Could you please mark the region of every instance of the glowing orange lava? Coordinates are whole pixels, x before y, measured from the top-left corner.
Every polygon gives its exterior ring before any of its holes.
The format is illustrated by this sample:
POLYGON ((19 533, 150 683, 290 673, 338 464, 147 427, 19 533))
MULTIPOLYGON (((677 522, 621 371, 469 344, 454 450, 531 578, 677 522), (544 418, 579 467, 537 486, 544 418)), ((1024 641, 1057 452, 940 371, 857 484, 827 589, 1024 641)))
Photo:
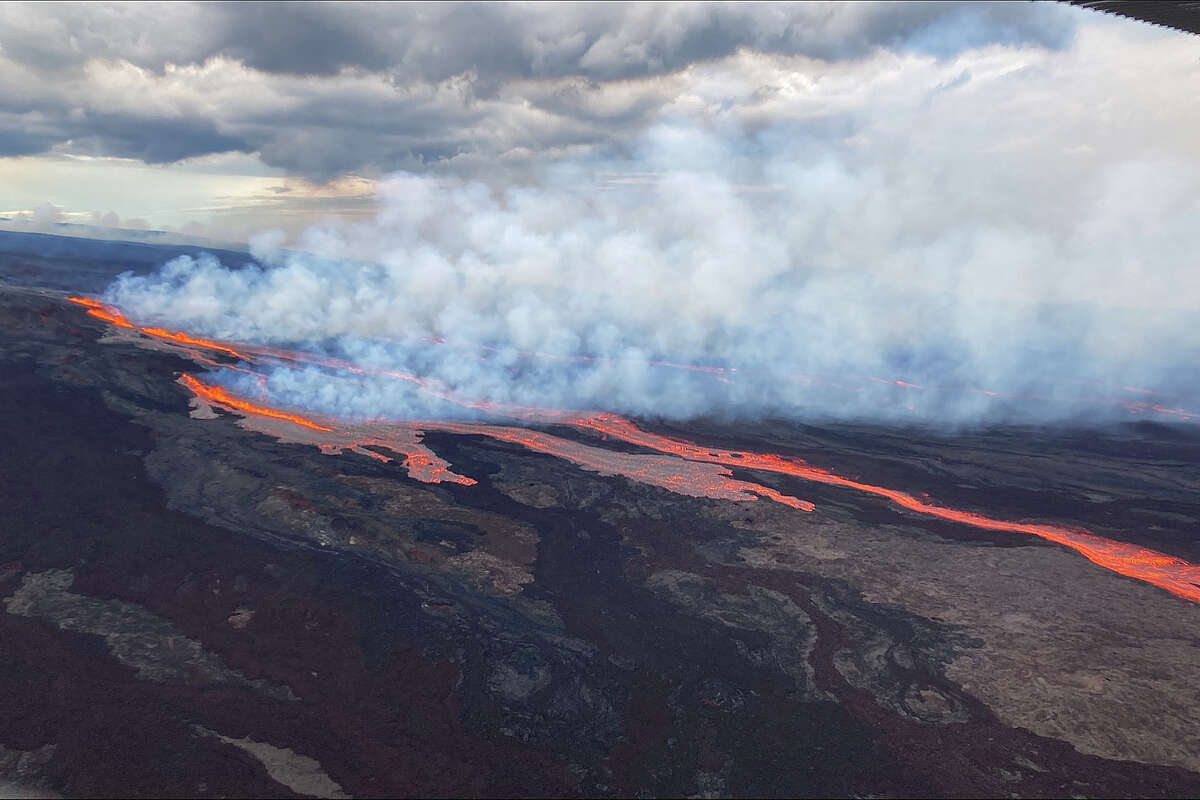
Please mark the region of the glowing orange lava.
POLYGON ((104 308, 104 304, 92 298, 76 296, 72 296, 68 298, 70 302, 89 308, 104 308))
MULTIPOLYGON (((393 370, 365 367, 346 360, 317 353, 289 350, 262 345, 238 344, 237 349, 229 345, 158 327, 142 327, 131 322, 118 310, 92 298, 72 296, 69 300, 88 309, 88 314, 121 328, 133 330, 161 341, 216 351, 247 361, 257 358, 270 358, 295 364, 312 365, 367 376, 403 380, 414 384, 424 393, 463 407, 520 420, 549 422, 568 421, 578 416, 577 412, 562 411, 470 399, 457 394, 426 378, 393 370)), ((1200 413, 1153 403, 1094 400, 1090 403, 1107 404, 1112 402, 1137 416, 1157 415, 1189 422, 1200 419, 1200 413)), ((661 360, 650 360, 649 366, 683 370, 711 375, 717 381, 731 383, 729 376, 755 372, 738 368, 697 365, 661 360)), ((967 391, 992 397, 1020 397, 975 387, 952 388, 922 385, 903 380, 867 376, 868 381, 919 391, 967 391)), ((520 349, 517 354, 541 359, 579 363, 612 362, 611 358, 587 356, 567 356, 520 349)), ((806 385, 822 384, 845 390, 852 389, 830 377, 796 373, 790 379, 806 385)), ((1123 386, 1124 391, 1154 395, 1152 390, 1123 386)), ((445 337, 426 337, 427 341, 444 344, 445 337)), ((913 410, 913 404, 900 404, 896 407, 913 410)), ((483 346, 481 350, 496 351, 500 348, 483 346)), ((864 389, 859 387, 852 390, 861 393, 864 389)))
POLYGON ((102 307, 90 307, 87 312, 89 315, 110 323, 118 327, 129 329, 136 329, 136 326, 129 322, 118 312, 102 307))
POLYGON ((771 488, 753 482, 734 479, 730 470, 718 465, 709 466, 678 457, 665 458, 648 454, 632 454, 591 446, 545 433, 522 428, 474 423, 423 422, 420 427, 456 433, 483 435, 501 441, 518 444, 530 450, 555 456, 604 475, 620 475, 640 483, 657 486, 682 495, 751 502, 761 496, 805 512, 812 512, 816 507, 810 502, 783 494, 771 488))
POLYGON ((394 460, 372 448, 384 449, 405 457, 405 467, 412 478, 428 483, 450 482, 468 486, 478 483, 474 479, 451 472, 449 465, 421 442, 422 433, 410 424, 369 423, 361 425, 284 413, 233 396, 221 388, 205 384, 184 373, 179 381, 194 393, 201 406, 193 412, 194 416, 208 417, 211 412, 208 405, 216 405, 239 412, 243 416, 242 425, 247 429, 273 436, 279 440, 313 445, 329 456, 349 451, 386 463, 394 460))
POLYGON ((533 451, 553 455, 604 475, 621 475, 634 481, 689 496, 750 502, 764 497, 802 511, 813 511, 813 504, 755 483, 734 479, 729 469, 721 465, 698 463, 671 456, 622 453, 523 428, 498 425, 438 421, 397 423, 381 422, 352 423, 322 418, 320 424, 312 418, 281 412, 234 396, 223 389, 203 383, 185 373, 179 380, 202 400, 239 412, 250 418, 260 418, 251 428, 286 440, 313 444, 329 455, 349 450, 385 462, 392 460, 371 447, 406 455, 406 467, 413 478, 429 483, 451 482, 473 486, 476 480, 451 472, 448 464, 421 443, 422 432, 434 430, 471 435, 482 435, 500 441, 518 444, 533 451), (262 419, 291 423, 305 430, 301 431, 261 423, 262 419))
POLYGON ((233 396, 220 387, 207 385, 185 373, 180 377, 184 384, 196 394, 212 402, 249 414, 287 421, 311 430, 331 432, 332 428, 320 425, 302 416, 279 411, 266 407, 253 404, 233 396))
MULTIPOLYGON (((257 420, 294 427, 268 430, 278 437, 313 444, 330 454, 350 450, 384 461, 391 460, 369 448, 377 447, 405 454, 410 475, 430 483, 449 481, 471 486, 475 480, 449 471, 449 465, 420 442, 421 431, 432 430, 482 435, 559 457, 603 474, 615 474, 691 496, 750 501, 762 497, 805 511, 813 511, 813 503, 783 494, 772 488, 733 478, 730 468, 766 471, 874 495, 915 513, 982 529, 1030 535, 1073 549, 1094 563, 1119 574, 1155 585, 1184 599, 1200 604, 1200 567, 1162 553, 1061 526, 1007 521, 933 504, 903 492, 847 478, 782 455, 709 448, 688 441, 645 431, 617 414, 580 415, 574 412, 539 409, 465 400, 430 384, 426 379, 402 373, 365 369, 338 359, 260 347, 243 347, 244 351, 364 374, 377 374, 412 381, 422 389, 451 402, 524 420, 565 423, 599 435, 656 451, 668 457, 627 453, 591 446, 523 428, 487 424, 442 422, 349 424, 330 419, 326 425, 303 416, 252 403, 184 374, 180 379, 198 398, 239 412, 257 420)), ((71 301, 88 309, 88 313, 115 325, 175 343, 221 351, 244 359, 242 352, 214 342, 156 328, 143 328, 128 321, 120 312, 90 298, 72 297, 71 301)), ((1196 414, 1155 404, 1135 403, 1127 405, 1133 412, 1151 411, 1191 419, 1196 414)), ((893 381, 904 388, 925 389, 919 385, 893 381)))
POLYGON ((180 332, 171 332, 159 327, 139 327, 140 332, 153 337, 171 340, 186 345, 190 345, 223 352, 238 358, 246 359, 246 356, 234 349, 209 340, 192 337, 180 332))
POLYGON ((1200 568, 1186 561, 1131 544, 1106 539, 1087 532, 1057 526, 999 520, 975 513, 935 505, 899 491, 853 480, 810 466, 799 460, 776 455, 732 450, 712 450, 686 441, 642 431, 630 421, 616 415, 604 414, 575 422, 577 426, 628 442, 691 460, 706 461, 784 474, 820 483, 848 488, 878 496, 913 512, 986 530, 1021 533, 1034 536, 1071 548, 1098 565, 1123 575, 1147 582, 1193 602, 1200 603, 1200 568))
POLYGON ((91 298, 71 296, 70 302, 88 308, 88 314, 121 328, 134 330, 151 337, 189 346, 194 346, 226 353, 240 359, 249 360, 246 355, 230 347, 210 340, 193 337, 181 332, 172 332, 160 327, 145 327, 136 325, 128 320, 120 311, 91 298))

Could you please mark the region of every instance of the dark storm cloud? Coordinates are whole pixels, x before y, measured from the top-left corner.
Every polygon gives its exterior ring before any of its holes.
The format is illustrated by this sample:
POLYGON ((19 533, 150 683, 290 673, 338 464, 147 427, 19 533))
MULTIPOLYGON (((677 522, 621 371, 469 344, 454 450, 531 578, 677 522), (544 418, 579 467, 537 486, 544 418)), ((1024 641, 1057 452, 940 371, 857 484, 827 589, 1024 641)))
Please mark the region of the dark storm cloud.
POLYGON ((244 139, 219 132, 213 120, 201 117, 165 118, 141 114, 72 110, 46 104, 43 108, 27 109, 22 113, 7 112, 0 106, 0 156, 30 155, 43 152, 60 143, 69 142, 72 152, 82 155, 107 156, 136 159, 149 164, 169 163, 196 156, 235 151, 247 152, 254 149, 244 139))
POLYGON ((877 47, 912 49, 941 55, 992 42, 1064 46, 1072 36, 1068 13, 1052 4, 975 3, 791 4, 651 4, 583 3, 510 5, 483 3, 248 3, 155 6, 39 5, 6 14, 2 45, 10 58, 48 70, 77 65, 91 57, 125 59, 144 68, 160 70, 168 63, 198 63, 215 56, 231 57, 265 72, 328 76, 348 67, 372 71, 394 71, 410 79, 439 80, 473 70, 500 78, 580 75, 605 80, 663 74, 747 48, 758 52, 808 56, 829 60, 861 57, 877 47))
POLYGON ((40 4, 0 6, 0 96, 8 109, 21 102, 38 109, 37 119, 9 118, 0 125, 0 150, 27 154, 55 147, 162 162, 225 150, 256 150, 268 164, 321 179, 349 171, 410 168, 462 155, 495 156, 514 150, 531 153, 637 135, 673 96, 661 82, 692 66, 744 52, 807 57, 832 62, 866 57, 881 49, 949 57, 966 48, 992 43, 1063 47, 1072 38, 1077 12, 1051 4, 592 4, 543 5, 457 4, 180 3, 151 5, 40 4), (120 72, 123 64, 145 71, 138 82, 120 72), (103 102, 106 92, 120 92, 121 110, 103 102), (230 76, 239 70, 243 86, 229 89, 230 76))
POLYGON ((817 8, 800 4, 782 7, 759 4, 660 4, 643 7, 613 4, 571 4, 533 7, 491 4, 374 4, 363 6, 308 4, 248 3, 220 6, 210 53, 230 56, 263 71, 302 74, 332 74, 345 67, 393 71, 410 78, 441 80, 470 70, 491 78, 584 76, 600 80, 626 79, 674 72, 696 62, 724 57, 744 48, 766 53, 807 56, 828 60, 862 57, 878 47, 909 48, 940 55, 989 42, 1025 42, 1052 47, 1063 46, 1071 37, 1062 12, 1051 6, 1023 7, 1008 3, 959 5, 927 3, 817 8))
POLYGON ((251 150, 246 141, 238 137, 221 134, 210 120, 183 119, 143 119, 120 115, 95 114, 90 116, 86 125, 81 125, 79 135, 73 139, 80 151, 95 155, 109 155, 140 160, 150 164, 170 163, 187 158, 221 152, 251 150))
POLYGON ((8 129, 0 121, 0 157, 9 157, 31 155, 45 151, 55 143, 55 138, 28 131, 8 129))

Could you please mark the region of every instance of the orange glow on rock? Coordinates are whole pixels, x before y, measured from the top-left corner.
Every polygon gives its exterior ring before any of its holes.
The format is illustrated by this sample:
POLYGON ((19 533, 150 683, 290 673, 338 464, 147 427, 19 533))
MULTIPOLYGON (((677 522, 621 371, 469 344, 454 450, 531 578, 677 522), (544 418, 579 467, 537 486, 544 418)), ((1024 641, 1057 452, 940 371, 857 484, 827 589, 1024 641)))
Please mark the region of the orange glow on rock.
POLYGON ((248 429, 273 436, 282 441, 303 443, 315 446, 327 455, 336 455, 348 451, 360 454, 385 463, 392 462, 392 458, 371 448, 387 450, 405 457, 405 467, 412 478, 427 483, 449 482, 468 486, 476 484, 477 480, 451 472, 447 462, 439 457, 421 442, 421 431, 411 424, 399 423, 394 424, 382 423, 353 424, 331 419, 307 417, 278 411, 234 396, 222 389, 202 383, 190 375, 184 374, 179 381, 194 393, 200 401, 235 411, 243 415, 242 425, 248 429))
MULTIPOLYGON (((365 369, 339 359, 247 345, 242 351, 363 374, 389 377, 414 382, 421 390, 466 407, 501 414, 525 421, 566 424, 611 439, 656 451, 663 456, 627 453, 592 446, 524 428, 485 424, 441 422, 348 424, 337 420, 316 420, 250 402, 184 374, 180 381, 205 401, 231 409, 265 424, 286 426, 266 430, 279 438, 310 443, 331 454, 350 450, 383 461, 392 460, 368 448, 375 447, 405 454, 407 469, 415 479, 433 483, 448 481, 471 486, 476 480, 450 472, 449 465, 420 443, 421 432, 431 430, 481 435, 568 460, 590 470, 665 488, 685 495, 744 501, 764 497, 803 511, 813 511, 813 504, 750 481, 734 479, 730 468, 765 471, 874 495, 913 513, 983 529, 1034 536, 1074 550, 1102 568, 1154 585, 1188 601, 1200 603, 1200 566, 1155 551, 1062 526, 1001 520, 973 512, 944 507, 893 489, 847 478, 790 457, 775 454, 701 447, 692 442, 645 431, 616 413, 584 416, 574 412, 511 406, 461 398, 417 376, 391 371, 365 369)), ((89 314, 119 327, 136 330, 148 336, 190 346, 217 350, 245 359, 245 355, 231 347, 158 328, 144 328, 131 323, 118 311, 90 298, 73 297, 69 300, 88 309, 89 314)), ((1154 412, 1190 420, 1198 415, 1190 411, 1141 402, 1125 404, 1132 413, 1154 412)), ((929 389, 899 380, 891 383, 913 389, 929 389)))
POLYGON ((81 297, 69 297, 70 302, 88 308, 88 314, 121 328, 135 330, 147 336, 180 344, 222 352, 240 359, 249 360, 246 355, 230 347, 211 340, 193 337, 181 332, 172 332, 160 327, 143 327, 130 322, 120 311, 91 298, 81 297))
POLYGON ((87 311, 87 314, 122 328, 131 329, 137 329, 135 326, 118 313, 114 313, 104 308, 92 308, 87 311))
POLYGON ((212 402, 249 414, 286 421, 311 430, 329 432, 334 429, 318 424, 302 416, 279 411, 266 407, 253 404, 233 396, 220 387, 204 384, 185 372, 180 378, 186 386, 196 394, 212 402))
POLYGON ((78 305, 89 308, 103 308, 104 304, 92 298, 76 296, 68 297, 69 301, 78 305))
POLYGON ((620 452, 572 441, 538 431, 515 427, 474 423, 422 422, 421 428, 464 434, 484 435, 495 440, 518 444, 530 450, 558 457, 603 475, 619 475, 639 483, 656 486, 686 496, 739 501, 753 501, 762 496, 801 511, 811 512, 816 508, 812 503, 792 497, 756 483, 733 478, 730 470, 722 465, 709 465, 682 458, 620 452))
POLYGON ((901 507, 916 513, 987 530, 1027 534, 1073 549, 1094 563, 1119 574, 1149 583, 1190 601, 1200 603, 1200 568, 1184 560, 1131 544, 1107 539, 1084 531, 1044 524, 999 520, 976 513, 939 506, 899 491, 846 478, 787 457, 734 450, 710 450, 686 441, 642 431, 630 421, 616 415, 603 414, 575 422, 577 426, 648 448, 698 461, 707 461, 784 474, 820 483, 847 488, 881 497, 901 507))
POLYGON ((159 327, 139 327, 140 332, 153 337, 175 341, 181 344, 201 347, 207 349, 223 352, 238 358, 246 359, 246 356, 234 349, 206 339, 196 338, 180 332, 171 332, 159 327))
POLYGON ((703 464, 672 456, 624 453, 596 447, 540 432, 512 426, 440 421, 391 423, 382 421, 355 423, 323 418, 318 423, 315 419, 280 411, 234 396, 221 388, 205 384, 185 373, 179 380, 201 399, 259 420, 249 427, 287 441, 297 441, 315 445, 324 453, 337 454, 348 450, 385 462, 392 460, 371 447, 406 455, 405 466, 412 478, 429 483, 451 482, 473 486, 476 480, 451 472, 448 464, 421 443, 422 432, 434 430, 467 435, 480 435, 555 456, 604 475, 620 475, 642 484, 657 486, 682 495, 739 501, 753 501, 763 497, 799 510, 811 512, 815 505, 756 483, 735 479, 727 467, 717 464, 703 464), (263 420, 285 422, 304 430, 262 424, 263 420))

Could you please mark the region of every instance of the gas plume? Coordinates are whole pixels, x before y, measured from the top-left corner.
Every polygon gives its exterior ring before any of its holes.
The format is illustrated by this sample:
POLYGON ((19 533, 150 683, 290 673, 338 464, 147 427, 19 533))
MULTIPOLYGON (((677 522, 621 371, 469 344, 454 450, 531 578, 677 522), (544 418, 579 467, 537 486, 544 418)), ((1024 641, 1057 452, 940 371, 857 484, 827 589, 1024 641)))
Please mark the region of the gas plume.
MULTIPOLYGON (((1027 54, 1021 70, 990 50, 958 65, 884 64, 923 88, 900 86, 878 64, 869 76, 826 75, 826 96, 777 118, 665 122, 617 152, 560 161, 520 177, 485 182, 400 174, 379 183, 379 213, 372 223, 314 228, 293 242, 274 234, 259 238, 250 265, 181 256, 151 275, 124 275, 103 297, 141 326, 181 329, 219 341, 302 347, 364 370, 352 380, 317 366, 268 370, 273 398, 284 405, 342 417, 475 417, 492 404, 605 411, 672 419, 711 415, 733 418, 858 419, 952 425, 1143 417, 1186 422, 1199 413, 1200 289, 1191 260, 1200 249, 1200 174, 1193 146, 1160 125, 1106 122, 1090 103, 1098 89, 1077 74, 1061 87, 1062 56, 1027 54), (444 407, 388 373, 403 373, 478 404, 444 407), (1061 102, 1058 116, 1031 106, 1061 102)), ((228 388, 247 394, 251 377, 233 374, 228 388)), ((804 86, 762 95, 764 108, 804 86)), ((1103 59, 1089 50, 1070 69, 1103 59)), ((717 90, 695 78, 699 100, 717 90)))

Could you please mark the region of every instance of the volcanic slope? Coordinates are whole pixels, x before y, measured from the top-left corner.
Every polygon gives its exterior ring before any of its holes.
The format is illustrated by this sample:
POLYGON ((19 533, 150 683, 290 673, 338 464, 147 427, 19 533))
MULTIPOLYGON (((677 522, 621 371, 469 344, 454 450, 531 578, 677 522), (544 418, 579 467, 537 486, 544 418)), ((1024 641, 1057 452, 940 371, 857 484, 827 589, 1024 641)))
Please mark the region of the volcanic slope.
MULTIPOLYGON (((67 794, 316 795, 504 794, 1184 796, 1200 793, 1200 742, 1190 715, 1199 694, 1200 606, 1039 539, 917 514, 859 490, 740 467, 729 478, 814 504, 812 512, 768 498, 695 496, 529 447, 451 426, 424 431, 418 444, 470 481, 425 482, 376 446, 333 454, 256 429, 251 412, 214 403, 202 408, 180 377, 203 370, 188 344, 124 334, 53 291, 9 288, 0 293, 0 428, 5 452, 0 537, 3 649, 0 769, 8 781, 67 794)), ((730 450, 779 453, 870 483, 999 518, 1077 528, 1193 560, 1199 458, 1189 429, 1137 426, 1083 433, 1012 430, 951 437, 864 428, 765 424, 742 430, 702 423, 657 433, 730 450)), ((560 424, 539 433, 583 446, 600 446, 588 432, 560 424)), ((646 451, 609 440, 603 448, 636 457, 646 451)))

